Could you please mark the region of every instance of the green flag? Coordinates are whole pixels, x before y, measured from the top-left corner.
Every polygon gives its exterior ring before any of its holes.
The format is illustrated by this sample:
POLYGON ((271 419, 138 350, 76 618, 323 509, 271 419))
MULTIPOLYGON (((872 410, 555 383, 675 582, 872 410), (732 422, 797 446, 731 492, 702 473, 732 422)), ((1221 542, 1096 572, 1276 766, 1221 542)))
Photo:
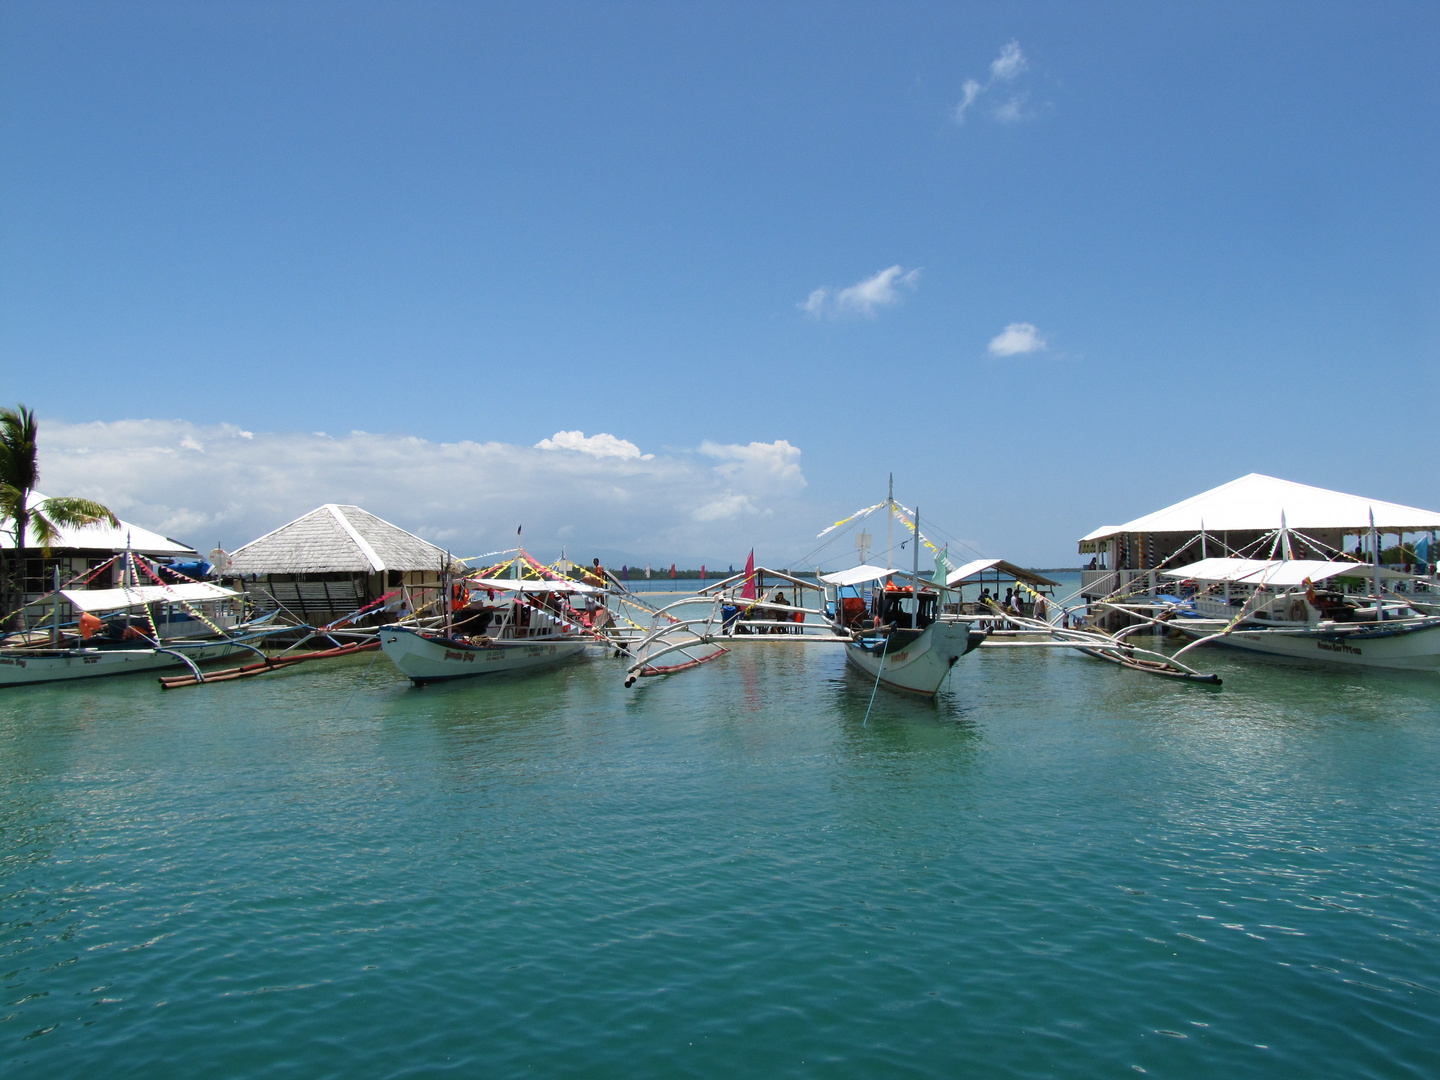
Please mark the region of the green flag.
POLYGON ((950 569, 946 554, 948 550, 948 544, 942 549, 937 549, 935 556, 934 582, 937 587, 945 586, 950 569))

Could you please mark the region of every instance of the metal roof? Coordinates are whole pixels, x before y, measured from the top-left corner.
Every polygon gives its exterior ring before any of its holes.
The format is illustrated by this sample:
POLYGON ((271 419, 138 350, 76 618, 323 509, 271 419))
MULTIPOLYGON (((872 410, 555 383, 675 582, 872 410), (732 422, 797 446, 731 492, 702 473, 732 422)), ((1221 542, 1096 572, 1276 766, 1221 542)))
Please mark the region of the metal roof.
POLYGON ((439 571, 446 559, 446 551, 354 505, 327 504, 241 547, 230 555, 230 571, 239 574, 249 574, 405 571, 439 571))
POLYGON ((1037 573, 1017 566, 1001 559, 979 559, 967 563, 953 570, 947 575, 946 584, 952 586, 993 570, 1001 577, 1008 578, 1034 585, 1058 586, 1060 583, 1037 573))
MULTIPOLYGON (((122 520, 117 528, 105 523, 75 528, 66 526, 58 526, 59 537, 50 547, 52 551, 64 549, 122 552, 128 549, 141 554, 165 556, 196 555, 195 549, 175 540, 122 520)), ((10 531, 0 533, 0 548, 14 549, 13 524, 6 518, 10 531)), ((39 492, 31 491, 26 503, 32 511, 38 508, 47 497, 39 492)), ((37 549, 41 546, 35 537, 32 524, 26 531, 26 548, 37 549)))

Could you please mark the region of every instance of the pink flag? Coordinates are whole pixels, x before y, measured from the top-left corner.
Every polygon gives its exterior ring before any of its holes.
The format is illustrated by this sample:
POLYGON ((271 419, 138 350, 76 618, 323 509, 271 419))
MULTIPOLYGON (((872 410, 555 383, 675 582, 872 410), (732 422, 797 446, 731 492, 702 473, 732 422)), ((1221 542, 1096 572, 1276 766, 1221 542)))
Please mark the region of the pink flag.
POLYGON ((758 599, 754 575, 754 553, 752 547, 745 568, 746 579, 741 594, 741 599, 750 600, 758 599))

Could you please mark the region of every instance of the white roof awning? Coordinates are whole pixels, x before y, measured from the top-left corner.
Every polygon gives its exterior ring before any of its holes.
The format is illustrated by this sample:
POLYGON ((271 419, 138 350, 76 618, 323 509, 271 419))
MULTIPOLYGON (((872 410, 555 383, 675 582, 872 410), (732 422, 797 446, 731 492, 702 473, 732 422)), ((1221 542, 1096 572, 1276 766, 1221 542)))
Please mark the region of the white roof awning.
POLYGON ((967 563, 950 572, 946 578, 946 586, 952 586, 993 570, 1003 577, 1038 585, 1055 586, 1059 583, 1034 572, 1021 568, 1002 559, 978 559, 967 563))
POLYGON ((947 575, 946 584, 952 585, 978 575, 999 565, 1004 560, 996 559, 980 559, 971 561, 953 570, 947 575))
POLYGON ((209 583, 184 583, 175 585, 153 585, 101 590, 69 589, 61 590, 61 595, 75 607, 85 611, 104 611, 117 610, 150 603, 193 603, 231 598, 239 595, 232 590, 209 583))
MULTIPOLYGON (((1312 560, 1259 560, 1235 558, 1210 558, 1178 568, 1162 571, 1162 575, 1169 578, 1281 587, 1298 587, 1307 579, 1316 583, 1340 575, 1368 577, 1374 568, 1361 563, 1312 560)), ((1388 578, 1405 577, 1410 575, 1382 568, 1381 575, 1388 578)))
POLYGON ((486 589, 498 591, 509 591, 525 593, 595 593, 603 591, 598 587, 581 582, 570 580, 513 579, 505 578, 469 578, 463 580, 473 589, 486 589))
POLYGON ((1386 533, 1440 530, 1440 513, 1385 501, 1370 499, 1253 473, 1123 524, 1096 530, 1082 538, 1082 543, 1122 533, 1183 533, 1197 536, 1203 527, 1211 536, 1225 532, 1268 531, 1280 528, 1282 511, 1288 528, 1304 531, 1341 531, 1352 536, 1368 532, 1372 510, 1376 528, 1386 533))
POLYGON ((893 568, 889 569, 873 565, 865 564, 860 566, 820 576, 819 580, 827 584, 839 586, 850 586, 883 579, 902 571, 893 568))

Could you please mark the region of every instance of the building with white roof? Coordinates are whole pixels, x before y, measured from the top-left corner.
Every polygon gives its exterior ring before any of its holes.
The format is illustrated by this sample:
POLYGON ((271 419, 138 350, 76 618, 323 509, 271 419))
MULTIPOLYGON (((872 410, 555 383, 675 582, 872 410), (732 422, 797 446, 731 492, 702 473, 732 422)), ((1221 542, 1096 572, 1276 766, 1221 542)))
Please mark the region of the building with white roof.
MULTIPOLYGON (((54 568, 59 567, 62 583, 87 570, 98 568, 116 554, 128 550, 154 558, 194 559, 198 555, 193 548, 181 542, 123 520, 115 527, 106 522, 82 527, 57 526, 59 537, 49 545, 48 556, 35 536, 33 521, 26 529, 25 599, 27 604, 51 590, 54 568)), ((6 519, 0 522, 0 547, 8 562, 15 548, 14 523, 6 519)), ((95 587, 107 587, 120 581, 121 570, 118 564, 102 574, 95 587)), ((32 490, 26 504, 32 509, 38 509, 48 496, 32 490)))
POLYGON ((1440 512, 1348 494, 1253 473, 1119 525, 1105 526, 1092 531, 1078 541, 1081 554, 1093 554, 1092 565, 1082 577, 1087 596, 1104 595, 1139 575, 1213 556, 1268 557, 1283 525, 1296 556, 1306 553, 1325 560, 1358 547, 1368 550, 1371 522, 1381 537, 1392 536, 1404 544, 1406 536, 1425 536, 1427 556, 1433 563, 1435 535, 1440 529, 1440 512))

